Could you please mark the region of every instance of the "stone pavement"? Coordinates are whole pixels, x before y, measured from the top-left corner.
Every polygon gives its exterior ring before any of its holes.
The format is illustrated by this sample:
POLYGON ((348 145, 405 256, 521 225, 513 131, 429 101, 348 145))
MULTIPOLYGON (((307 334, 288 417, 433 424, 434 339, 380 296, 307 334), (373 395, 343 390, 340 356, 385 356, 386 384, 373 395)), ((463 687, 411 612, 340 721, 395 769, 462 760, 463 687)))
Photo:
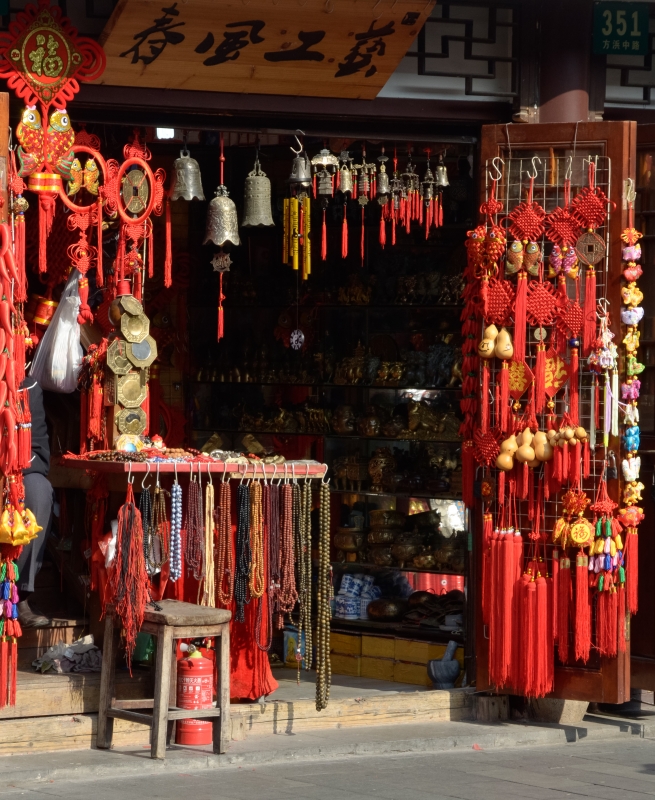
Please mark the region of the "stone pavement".
MULTIPOLYGON (((624 735, 618 738, 536 747, 493 749, 460 748, 449 752, 375 756, 356 756, 326 760, 309 760, 261 766, 227 766, 219 770, 187 771, 178 769, 156 774, 143 774, 126 777, 98 777, 81 781, 61 780, 15 784, 0 783, 0 798, 88 800, 146 800, 150 798, 208 800, 370 800, 491 800, 581 798, 639 800, 655 796, 655 739, 624 735)), ((36 767, 40 756, 32 755, 36 767)))

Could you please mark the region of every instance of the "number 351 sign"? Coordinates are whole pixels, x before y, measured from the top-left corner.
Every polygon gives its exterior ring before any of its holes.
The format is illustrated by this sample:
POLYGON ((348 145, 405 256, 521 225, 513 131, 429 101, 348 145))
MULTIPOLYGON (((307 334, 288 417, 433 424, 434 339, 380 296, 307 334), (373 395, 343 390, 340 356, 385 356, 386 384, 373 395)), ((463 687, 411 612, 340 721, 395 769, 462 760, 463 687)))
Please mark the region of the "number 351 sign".
POLYGON ((615 55, 646 55, 649 50, 649 3, 634 3, 615 1, 609 2, 603 1, 594 3, 593 50, 594 54, 615 55))

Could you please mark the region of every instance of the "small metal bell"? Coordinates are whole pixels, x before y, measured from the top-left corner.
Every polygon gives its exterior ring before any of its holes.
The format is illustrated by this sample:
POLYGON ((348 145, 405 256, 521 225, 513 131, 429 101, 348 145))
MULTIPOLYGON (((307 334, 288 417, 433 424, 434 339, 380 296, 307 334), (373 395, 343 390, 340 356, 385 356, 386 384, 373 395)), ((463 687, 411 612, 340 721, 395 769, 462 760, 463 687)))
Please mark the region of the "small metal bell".
POLYGON ((317 195, 323 197, 332 195, 333 191, 332 177, 325 167, 324 169, 317 173, 318 182, 317 180, 317 195))
POLYGON ((173 165, 174 175, 174 181, 170 198, 172 202, 180 198, 189 201, 196 199, 201 201, 205 201, 201 180, 200 170, 198 162, 194 159, 190 157, 189 151, 185 149, 180 152, 180 157, 176 159, 173 165))
POLYGON ((304 187, 309 187, 312 183, 312 172, 311 163, 306 153, 304 151, 297 154, 292 163, 292 170, 287 182, 290 184, 295 184, 304 187))
POLYGON ((245 182, 244 199, 244 213, 242 227, 274 226, 271 210, 271 181, 261 169, 258 158, 253 169, 248 175, 245 182))
POLYGON ((444 157, 440 156, 438 165, 436 166, 435 173, 436 173, 435 180, 435 185, 442 187, 448 187, 449 185, 447 170, 446 166, 443 162, 443 158, 444 157))
POLYGON ((233 200, 229 199, 229 193, 225 185, 219 185, 212 200, 209 204, 207 215, 206 233, 203 244, 211 242, 220 247, 228 242, 239 246, 238 221, 236 207, 233 200))
POLYGON ((377 183, 376 185, 378 197, 388 195, 390 191, 390 185, 388 173, 386 171, 385 162, 389 159, 384 155, 380 155, 377 160, 380 164, 379 172, 377 178, 377 183))
POLYGON ((434 195, 434 190, 435 180, 433 174, 428 164, 426 172, 422 181, 421 180, 422 196, 424 201, 429 204, 434 195))

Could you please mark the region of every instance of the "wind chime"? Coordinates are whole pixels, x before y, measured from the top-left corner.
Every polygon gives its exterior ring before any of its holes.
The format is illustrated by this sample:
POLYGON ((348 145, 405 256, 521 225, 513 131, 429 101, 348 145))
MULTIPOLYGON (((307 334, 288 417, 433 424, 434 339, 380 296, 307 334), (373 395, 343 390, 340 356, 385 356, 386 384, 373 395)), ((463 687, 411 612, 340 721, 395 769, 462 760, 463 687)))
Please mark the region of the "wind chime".
POLYGON ((302 263, 302 276, 305 280, 311 272, 311 242, 310 238, 311 206, 309 191, 313 185, 312 164, 300 140, 295 136, 299 149, 290 148, 295 155, 290 176, 287 181, 291 196, 283 200, 283 246, 282 263, 291 265, 294 270, 298 271, 302 263))
MULTIPOLYGON (((489 679, 492 686, 510 688, 527 696, 542 696, 553 689, 555 644, 562 664, 572 656, 586 662, 593 645, 605 656, 625 649, 626 584, 636 591, 626 577, 624 541, 631 521, 640 519, 637 457, 638 431, 633 431, 634 412, 630 410, 626 419, 624 473, 636 483, 623 494, 626 507, 616 514, 617 504, 608 494, 609 437, 618 435, 617 353, 607 313, 596 314, 606 306, 597 299, 596 267, 605 258, 605 245, 597 230, 604 226, 611 203, 596 181, 597 160, 587 158, 587 185, 571 200, 571 162, 564 178, 564 204, 547 213, 533 197, 540 159, 533 158, 524 197, 497 222, 504 205, 496 198, 503 176, 500 159, 494 159, 489 196, 481 208, 485 222, 467 234, 468 265, 463 321, 465 378, 462 401, 463 477, 465 503, 472 505, 475 462, 482 468, 482 609, 489 640, 489 679), (581 351, 587 357, 591 380, 590 431, 580 424, 581 351), (590 477, 598 427, 603 431, 604 458, 591 493, 582 488, 590 477), (555 502, 560 514, 551 533, 545 525, 555 502), (552 243, 545 276, 543 241, 552 243), (604 380, 603 414, 601 419, 598 377, 604 380), (582 269, 584 273, 584 303, 580 304, 582 269), (572 297, 566 284, 573 280, 572 297), (476 382, 482 390, 476 398, 476 382)), ((638 342, 637 325, 641 295, 634 282, 623 289, 627 377, 622 389, 625 400, 635 394, 633 371, 640 369, 634 356, 638 342)), ((636 279, 637 234, 631 226, 623 235, 627 275, 636 279)))

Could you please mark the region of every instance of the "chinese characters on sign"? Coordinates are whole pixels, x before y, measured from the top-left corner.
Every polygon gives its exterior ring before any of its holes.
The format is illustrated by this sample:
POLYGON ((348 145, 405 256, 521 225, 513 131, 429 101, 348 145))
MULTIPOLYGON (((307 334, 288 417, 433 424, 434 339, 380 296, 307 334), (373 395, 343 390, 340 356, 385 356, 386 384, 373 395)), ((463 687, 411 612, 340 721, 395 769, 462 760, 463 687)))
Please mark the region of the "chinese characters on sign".
POLYGON ((594 4, 593 53, 601 55, 631 55, 644 56, 650 51, 649 20, 648 3, 637 3, 621 2, 614 0, 607 2, 603 1, 594 4))
MULTIPOLYGON (((211 30, 195 48, 194 52, 203 56, 213 49, 213 53, 202 61, 204 66, 211 67, 238 60, 244 47, 266 43, 266 36, 261 34, 267 25, 264 20, 256 19, 226 23, 220 40, 211 30)), ((186 23, 177 19, 181 14, 176 2, 169 6, 161 8, 163 16, 153 19, 153 25, 133 35, 135 45, 121 53, 121 57, 131 56, 131 63, 135 64, 140 61, 147 65, 153 62, 162 55, 167 45, 178 45, 186 39, 185 34, 178 30, 186 23)), ((384 57, 386 53, 386 38, 396 33, 394 20, 377 28, 372 21, 367 31, 354 34, 355 43, 339 62, 333 77, 338 78, 360 73, 368 79, 378 71, 374 58, 384 57)), ((284 42, 278 50, 263 52, 263 59, 273 63, 309 61, 322 62, 327 56, 317 48, 327 35, 324 30, 305 31, 300 29, 296 36, 299 45, 294 47, 292 42, 284 42)), ((411 24, 414 15, 410 17, 410 23, 404 20, 400 24, 411 24)))

